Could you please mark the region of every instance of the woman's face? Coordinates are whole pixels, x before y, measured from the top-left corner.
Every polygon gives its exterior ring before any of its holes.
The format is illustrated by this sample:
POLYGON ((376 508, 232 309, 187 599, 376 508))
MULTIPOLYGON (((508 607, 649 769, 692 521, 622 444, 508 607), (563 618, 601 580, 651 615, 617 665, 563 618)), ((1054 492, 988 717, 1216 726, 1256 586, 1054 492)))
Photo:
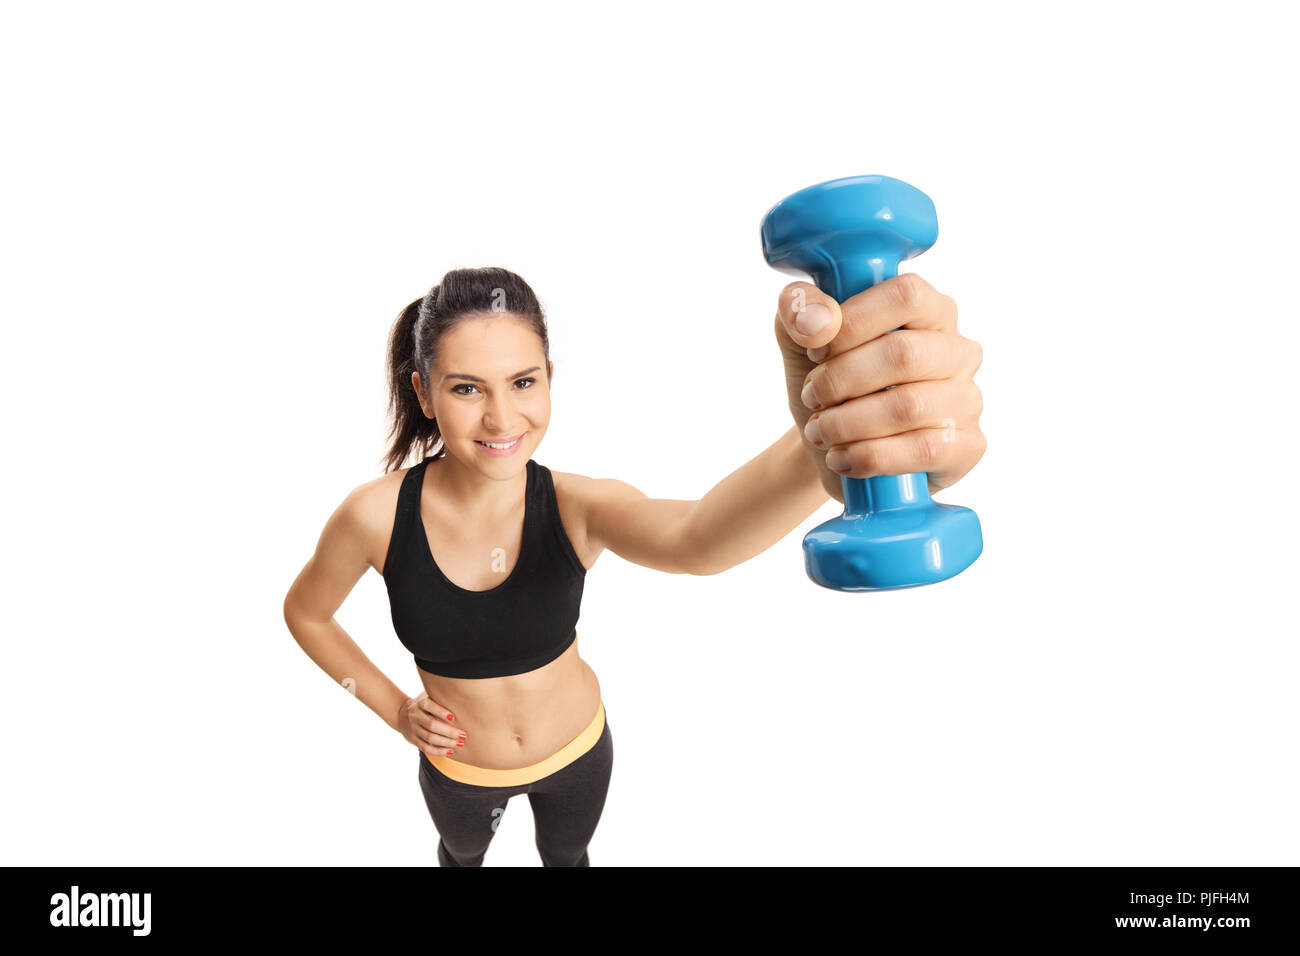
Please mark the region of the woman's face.
POLYGON ((538 336, 528 322, 508 313, 483 313, 462 321, 439 339, 437 360, 430 366, 431 381, 424 388, 416 371, 412 380, 426 415, 436 418, 448 454, 477 469, 500 475, 516 473, 532 456, 550 422, 549 370, 538 336), (486 447, 487 441, 500 446, 516 439, 514 445, 500 450, 486 447))

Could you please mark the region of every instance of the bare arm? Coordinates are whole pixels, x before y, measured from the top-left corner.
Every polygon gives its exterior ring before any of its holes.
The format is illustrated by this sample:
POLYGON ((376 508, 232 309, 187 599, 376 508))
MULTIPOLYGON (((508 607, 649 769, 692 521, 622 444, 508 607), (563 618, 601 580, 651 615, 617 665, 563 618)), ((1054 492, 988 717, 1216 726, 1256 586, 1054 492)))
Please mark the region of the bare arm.
POLYGON ((284 601, 284 617, 292 635, 309 657, 337 683, 349 686, 353 694, 394 729, 400 731, 399 712, 408 697, 367 658, 360 648, 334 619, 333 615, 370 565, 366 555, 364 525, 361 517, 364 500, 364 486, 352 492, 327 521, 314 553, 293 583, 284 601))
POLYGON ((652 499, 625 482, 608 479, 586 479, 583 486, 586 503, 588 540, 599 551, 608 548, 631 562, 666 572, 711 575, 738 565, 771 547, 828 500, 816 465, 797 429, 792 427, 762 453, 723 479, 700 500, 652 499))
POLYGON ((726 477, 696 503, 685 524, 684 547, 691 556, 692 573, 708 575, 727 570, 765 551, 791 531, 829 499, 815 464, 797 427, 793 427, 759 455, 726 477))

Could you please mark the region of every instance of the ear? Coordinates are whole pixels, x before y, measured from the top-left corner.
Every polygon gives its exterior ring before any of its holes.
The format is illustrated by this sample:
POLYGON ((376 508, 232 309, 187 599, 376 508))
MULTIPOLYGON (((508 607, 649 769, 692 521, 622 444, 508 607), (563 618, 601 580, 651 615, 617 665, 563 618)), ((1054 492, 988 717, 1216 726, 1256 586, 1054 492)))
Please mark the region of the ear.
POLYGON ((431 409, 426 406, 426 397, 418 371, 412 371, 412 386, 417 396, 422 412, 429 418, 433 420, 434 416, 431 412, 431 409))

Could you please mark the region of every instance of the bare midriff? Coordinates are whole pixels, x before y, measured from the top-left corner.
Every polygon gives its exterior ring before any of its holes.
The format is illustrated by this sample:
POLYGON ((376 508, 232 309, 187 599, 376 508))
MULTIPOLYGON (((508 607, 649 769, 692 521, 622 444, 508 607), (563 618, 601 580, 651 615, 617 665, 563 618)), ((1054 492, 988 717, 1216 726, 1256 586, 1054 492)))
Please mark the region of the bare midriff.
POLYGON ((598 680, 589 665, 578 654, 577 637, 559 657, 534 671, 504 677, 469 679, 444 677, 417 669, 429 698, 447 707, 456 719, 449 722, 467 735, 464 746, 453 747, 456 762, 492 769, 514 769, 537 763, 559 750, 585 730, 598 711, 601 698, 598 680))

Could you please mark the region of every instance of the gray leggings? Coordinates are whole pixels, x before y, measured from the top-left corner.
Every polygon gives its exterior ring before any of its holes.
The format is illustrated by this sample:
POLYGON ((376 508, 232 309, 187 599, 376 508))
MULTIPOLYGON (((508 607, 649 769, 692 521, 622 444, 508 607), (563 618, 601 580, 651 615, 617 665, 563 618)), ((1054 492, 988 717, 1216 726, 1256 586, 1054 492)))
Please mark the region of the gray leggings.
POLYGON ((436 852, 440 866, 480 866, 510 797, 526 792, 533 813, 537 846, 543 866, 590 866, 587 847, 603 810, 612 770, 613 748, 609 721, 606 715, 603 731, 591 749, 564 767, 532 783, 503 787, 472 785, 448 778, 420 751, 419 781, 428 809, 440 837, 436 852))

